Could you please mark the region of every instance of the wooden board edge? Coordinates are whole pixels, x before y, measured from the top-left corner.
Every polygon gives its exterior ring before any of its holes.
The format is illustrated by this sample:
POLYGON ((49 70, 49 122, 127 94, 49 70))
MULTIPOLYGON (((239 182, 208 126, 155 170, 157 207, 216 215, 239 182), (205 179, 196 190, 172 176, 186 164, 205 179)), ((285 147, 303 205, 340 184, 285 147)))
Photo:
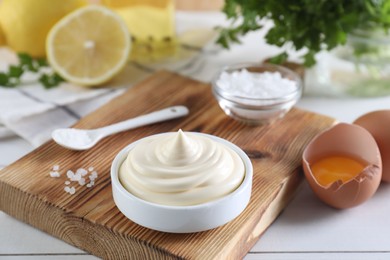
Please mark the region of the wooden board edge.
POLYGON ((300 189, 304 181, 303 171, 299 168, 287 178, 284 181, 280 186, 279 190, 276 192, 275 196, 261 217, 260 221, 253 228, 251 233, 246 242, 250 247, 247 251, 251 249, 260 238, 263 234, 271 225, 293 199, 296 195, 300 189))
POLYGON ((210 259, 243 259, 260 238, 266 230, 275 220, 281 213, 289 203, 296 195, 304 180, 303 172, 299 166, 292 174, 285 178, 283 182, 278 189, 274 191, 273 196, 265 206, 265 210, 258 214, 258 218, 248 222, 248 225, 241 231, 242 235, 236 236, 242 238, 239 240, 236 239, 225 245, 222 251, 212 256, 210 259), (236 249, 240 247, 240 251, 236 249))
POLYGON ((133 237, 127 237, 117 233, 103 226, 92 223, 86 219, 73 216, 71 213, 65 212, 61 209, 36 197, 35 195, 29 194, 8 184, 0 182, 0 210, 12 217, 78 248, 103 259, 140 259, 178 259, 180 258, 165 250, 155 246, 151 247, 144 241, 138 240, 133 237), (122 252, 118 252, 116 248, 123 248, 122 252), (114 247, 110 246, 113 242, 118 246, 114 247), (110 247, 114 250, 107 251, 110 247))

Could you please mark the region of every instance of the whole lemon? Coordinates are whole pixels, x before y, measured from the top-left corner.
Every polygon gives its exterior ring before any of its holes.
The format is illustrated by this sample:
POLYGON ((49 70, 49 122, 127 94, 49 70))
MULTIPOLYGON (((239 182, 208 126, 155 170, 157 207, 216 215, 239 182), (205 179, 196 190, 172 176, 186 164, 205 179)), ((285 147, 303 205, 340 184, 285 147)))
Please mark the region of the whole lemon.
POLYGON ((78 8, 87 4, 85 0, 3 0, 0 4, 0 26, 3 30, 7 44, 16 52, 24 52, 36 57, 45 57, 45 43, 47 35, 52 26, 64 16, 70 12, 78 8))

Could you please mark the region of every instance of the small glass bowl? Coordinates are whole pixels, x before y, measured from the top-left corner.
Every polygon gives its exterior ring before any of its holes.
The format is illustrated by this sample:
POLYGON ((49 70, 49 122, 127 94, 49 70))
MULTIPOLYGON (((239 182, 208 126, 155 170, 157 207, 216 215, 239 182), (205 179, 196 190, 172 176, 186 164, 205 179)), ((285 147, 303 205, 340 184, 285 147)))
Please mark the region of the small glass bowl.
POLYGON ((302 88, 303 84, 299 75, 288 68, 282 66, 271 64, 243 63, 224 67, 214 78, 212 82, 212 90, 215 97, 223 111, 229 116, 239 121, 249 124, 259 125, 268 124, 283 117, 300 98, 302 94, 302 88), (218 86, 217 82, 223 72, 230 73, 244 69, 256 73, 271 72, 279 72, 283 78, 287 78, 296 82, 296 89, 281 96, 273 98, 256 98, 248 97, 232 94, 218 86))

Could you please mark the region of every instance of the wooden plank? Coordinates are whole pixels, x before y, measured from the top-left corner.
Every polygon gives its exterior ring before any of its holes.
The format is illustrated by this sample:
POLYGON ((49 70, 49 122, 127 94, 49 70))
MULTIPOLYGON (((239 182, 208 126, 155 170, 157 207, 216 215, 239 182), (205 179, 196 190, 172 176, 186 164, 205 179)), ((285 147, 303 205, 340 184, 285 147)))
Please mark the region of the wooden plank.
POLYGON ((66 150, 51 141, 43 145, 0 172, 0 209, 10 215, 95 255, 107 259, 211 259, 242 258, 292 198, 303 178, 301 170, 301 157, 304 146, 319 132, 331 126, 335 121, 331 118, 297 109, 290 111, 283 120, 267 126, 248 126, 235 121, 226 116, 218 106, 212 95, 210 86, 172 73, 163 71, 156 74, 96 111, 80 120, 74 127, 81 128, 94 128, 99 127, 173 105, 187 105, 191 114, 187 117, 140 128, 107 137, 91 150, 81 152, 66 150), (122 215, 116 207, 112 199, 110 177, 110 165, 115 155, 128 144, 143 137, 162 132, 175 131, 181 128, 186 131, 195 131, 207 133, 222 137, 240 146, 250 157, 254 166, 253 192, 249 205, 239 217, 224 226, 209 231, 190 234, 172 234, 154 231, 137 225, 122 215), (99 176, 93 188, 78 187, 74 196, 64 192, 65 171, 92 166, 98 171, 99 176), (54 165, 60 165, 62 174, 61 178, 50 178, 49 173, 54 165))

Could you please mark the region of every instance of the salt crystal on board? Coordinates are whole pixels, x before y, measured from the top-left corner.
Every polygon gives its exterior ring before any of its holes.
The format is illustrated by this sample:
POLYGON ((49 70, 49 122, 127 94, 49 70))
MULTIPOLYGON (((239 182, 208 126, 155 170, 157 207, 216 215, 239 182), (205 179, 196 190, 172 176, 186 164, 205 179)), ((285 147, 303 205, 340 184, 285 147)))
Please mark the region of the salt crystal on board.
POLYGON ((71 195, 75 194, 76 190, 75 187, 71 187, 69 190, 69 192, 71 195))
POLYGON ((79 175, 84 176, 89 172, 83 168, 79 168, 78 170, 77 168, 76 174, 81 174, 79 175))
POLYGON ((56 171, 50 171, 50 175, 51 177, 56 178, 60 177, 60 173, 56 171))
MULTIPOLYGON (((66 175, 68 179, 63 183, 65 184, 64 191, 72 195, 76 193, 76 189, 74 186, 70 187, 71 182, 78 182, 79 186, 83 186, 86 184, 87 187, 90 188, 95 185, 95 180, 98 176, 97 172, 94 169, 94 167, 90 166, 87 171, 86 168, 81 168, 77 169, 74 173, 71 169, 66 172, 66 175), (86 177, 82 177, 87 175, 88 173, 89 172, 90 172, 89 177, 88 175, 90 181, 87 185, 86 181, 86 177)), ((50 174, 51 177, 60 177, 59 167, 58 165, 54 165, 50 174)))
POLYGON ((71 180, 73 180, 74 176, 74 175, 73 171, 69 170, 67 172, 67 177, 71 180))
POLYGON ((86 181, 85 183, 85 178, 81 178, 78 182, 80 186, 81 184, 81 186, 85 185, 86 181))

